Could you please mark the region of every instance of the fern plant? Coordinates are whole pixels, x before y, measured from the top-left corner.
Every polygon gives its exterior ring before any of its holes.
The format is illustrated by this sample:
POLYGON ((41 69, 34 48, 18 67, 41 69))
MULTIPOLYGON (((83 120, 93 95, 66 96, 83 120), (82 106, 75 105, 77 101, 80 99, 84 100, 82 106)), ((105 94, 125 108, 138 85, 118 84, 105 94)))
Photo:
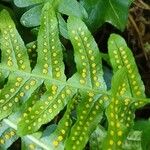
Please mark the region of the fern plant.
POLYGON ((105 150, 113 150, 126 149, 126 138, 132 128, 134 121, 134 113, 136 109, 143 106, 149 102, 144 93, 144 87, 139 74, 132 54, 125 42, 119 35, 112 34, 108 42, 109 54, 110 59, 114 73, 111 90, 107 91, 107 87, 103 77, 102 58, 96 43, 90 32, 82 20, 72 16, 68 18, 67 26, 69 37, 74 48, 74 55, 77 71, 67 80, 64 72, 65 66, 63 62, 63 52, 62 45, 59 39, 58 19, 55 10, 48 1, 43 7, 41 17, 41 24, 37 39, 37 49, 35 44, 31 43, 26 46, 20 36, 11 18, 6 10, 0 11, 0 41, 1 52, 0 75, 1 88, 0 95, 0 118, 1 122, 0 131, 0 145, 1 149, 7 149, 15 141, 20 137, 22 141, 22 149, 43 149, 47 150, 56 149, 60 150, 63 149, 69 150, 73 149, 78 150, 84 149, 90 137, 93 132, 102 132, 100 124, 105 112, 108 124, 108 130, 102 136, 99 147, 105 150), (30 63, 30 58, 27 51, 27 47, 31 51, 32 48, 37 50, 37 59, 30 63), (45 131, 43 125, 49 123, 45 131))

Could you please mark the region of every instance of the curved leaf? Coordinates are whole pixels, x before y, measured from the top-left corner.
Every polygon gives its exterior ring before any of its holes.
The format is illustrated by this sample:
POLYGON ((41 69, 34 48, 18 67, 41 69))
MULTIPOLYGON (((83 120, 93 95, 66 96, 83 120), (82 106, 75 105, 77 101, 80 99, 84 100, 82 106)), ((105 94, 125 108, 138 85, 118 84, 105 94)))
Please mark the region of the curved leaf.
POLYGON ((40 19, 41 15, 41 10, 42 12, 43 5, 38 5, 34 7, 25 12, 22 16, 20 20, 20 21, 22 24, 23 25, 27 27, 32 27, 39 26, 40 19))

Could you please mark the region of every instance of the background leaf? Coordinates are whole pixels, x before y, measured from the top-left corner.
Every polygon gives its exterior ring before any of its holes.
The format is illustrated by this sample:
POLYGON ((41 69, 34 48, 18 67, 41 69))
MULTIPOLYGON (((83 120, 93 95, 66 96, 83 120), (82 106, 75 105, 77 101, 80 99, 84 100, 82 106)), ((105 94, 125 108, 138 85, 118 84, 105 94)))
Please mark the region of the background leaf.
POLYGON ((136 121, 134 127, 135 130, 138 130, 142 132, 142 137, 141 135, 142 142, 141 140, 142 145, 142 149, 145 150, 146 150, 150 149, 150 143, 149 145, 150 141, 149 135, 150 131, 150 121, 148 120, 138 120, 140 121, 136 121))
POLYGON ((119 29, 123 31, 125 27, 127 21, 128 13, 128 9, 131 3, 131 0, 124 0, 126 1, 120 0, 81 0, 81 3, 85 8, 88 13, 88 19, 85 19, 85 21, 88 27, 93 31, 95 31, 102 25, 106 22, 110 23, 119 29))

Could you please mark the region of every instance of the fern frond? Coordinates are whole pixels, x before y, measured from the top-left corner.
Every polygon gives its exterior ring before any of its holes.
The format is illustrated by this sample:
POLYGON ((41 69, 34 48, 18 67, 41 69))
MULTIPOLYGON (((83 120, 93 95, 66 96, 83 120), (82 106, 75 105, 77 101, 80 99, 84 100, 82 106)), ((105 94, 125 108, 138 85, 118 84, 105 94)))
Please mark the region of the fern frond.
POLYGON ((103 113, 104 107, 103 109, 104 104, 103 104, 105 100, 105 96, 103 97, 97 95, 96 97, 89 95, 90 96, 83 95, 85 96, 81 98, 83 99, 79 107, 78 106, 77 115, 77 120, 75 124, 74 124, 72 128, 69 136, 66 141, 65 146, 66 149, 69 150, 72 148, 73 149, 80 150, 78 149, 83 149, 88 141, 91 134, 95 129, 99 122, 101 121, 103 113), (93 103, 86 102, 89 101, 93 100, 92 99, 97 102, 93 103))
MULTIPOLYGON (((18 109, 15 114, 10 115, 7 119, 3 119, 1 123, 0 130, 1 140, 0 144, 0 148, 5 150, 6 149, 12 144, 20 137, 17 134, 17 124, 22 113, 23 117, 24 116, 31 111, 31 107, 39 100, 41 91, 39 89, 35 91, 27 102, 26 102, 19 108, 18 109), (6 132, 9 131, 11 132, 6 132)), ((45 142, 41 140, 41 134, 40 136, 36 136, 38 135, 36 134, 32 135, 28 135, 21 138, 22 144, 22 149, 30 149, 34 147, 37 148, 41 148, 45 150, 51 150, 46 144, 45 142)))

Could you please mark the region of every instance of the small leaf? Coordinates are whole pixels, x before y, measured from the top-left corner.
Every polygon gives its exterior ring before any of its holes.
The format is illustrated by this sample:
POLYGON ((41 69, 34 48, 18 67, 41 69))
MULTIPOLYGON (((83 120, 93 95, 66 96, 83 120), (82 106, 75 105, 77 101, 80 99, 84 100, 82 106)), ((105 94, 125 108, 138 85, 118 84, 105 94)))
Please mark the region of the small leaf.
POLYGON ((123 149, 126 150, 142 150, 141 144, 142 138, 142 132, 140 131, 130 131, 130 133, 129 133, 125 142, 123 146, 123 149))
POLYGON ((42 84, 42 80, 37 79, 30 77, 32 78, 28 78, 28 76, 22 75, 21 76, 17 74, 11 74, 9 77, 8 81, 4 88, 2 89, 2 93, 0 93, 0 113, 0 120, 9 115, 16 109, 17 109, 17 106, 26 101, 37 88, 39 86, 42 84), (27 92, 24 92, 25 91, 27 92))
POLYGON ((23 25, 27 27, 32 27, 39 26, 40 19, 41 15, 41 10, 42 12, 43 5, 38 5, 30 9, 22 15, 21 19, 20 20, 22 24, 23 25))
POLYGON ((50 140, 49 145, 51 148, 61 150, 59 149, 64 149, 64 142, 70 131, 70 129, 72 125, 71 114, 74 109, 75 108, 77 104, 79 99, 79 95, 77 93, 68 103, 66 112, 65 113, 63 116, 63 117, 59 122, 57 128, 54 132, 54 133, 51 134, 49 138, 50 140))
POLYGON ((16 136, 16 131, 15 130, 11 128, 7 128, 1 135, 0 133, 0 148, 1 150, 5 150, 13 144, 13 142, 15 142, 18 138, 17 134, 16 136))
POLYGON ((46 93, 42 95, 41 100, 34 105, 31 110, 30 113, 23 117, 22 118, 18 125, 18 133, 19 135, 23 135, 35 132, 36 131, 40 128, 42 124, 45 124, 49 122, 64 108, 68 101, 72 98, 76 91, 70 87, 66 87, 54 84, 49 83, 47 88, 47 92, 44 92, 46 93), (25 127, 29 126, 28 127, 28 128, 25 127))
POLYGON ((64 19, 61 15, 61 14, 58 13, 57 18, 58 16, 59 23, 59 27, 61 35, 67 39, 69 39, 67 28, 67 25, 64 19))
POLYGON ((104 128, 102 126, 98 125, 96 129, 92 134, 90 137, 89 142, 90 146, 90 150, 101 150, 102 149, 102 145, 105 135, 106 137, 106 132, 104 128))
POLYGON ((86 19, 87 15, 86 10, 84 8, 80 3, 75 0, 61 0, 59 3, 58 8, 59 12, 62 12, 60 13, 65 14, 69 16, 73 16, 81 18, 85 17, 86 19))

